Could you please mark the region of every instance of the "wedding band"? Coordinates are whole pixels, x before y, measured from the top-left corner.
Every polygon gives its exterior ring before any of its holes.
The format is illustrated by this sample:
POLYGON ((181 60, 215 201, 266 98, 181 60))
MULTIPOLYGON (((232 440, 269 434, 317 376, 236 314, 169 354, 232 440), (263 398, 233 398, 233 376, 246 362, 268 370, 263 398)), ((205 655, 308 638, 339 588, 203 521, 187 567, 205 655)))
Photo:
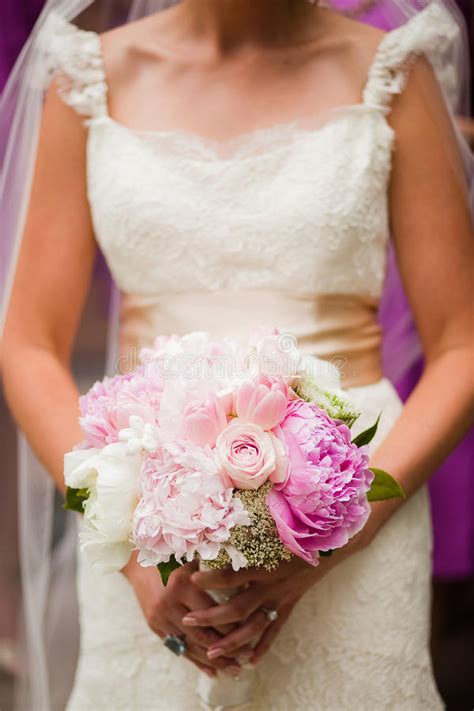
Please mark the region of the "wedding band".
POLYGON ((277 610, 269 608, 261 607, 262 613, 263 611, 267 618, 268 622, 273 622, 277 620, 278 618, 278 614, 277 610))
POLYGON ((166 635, 163 641, 165 647, 166 647, 174 654, 179 657, 185 654, 187 649, 184 635, 180 636, 172 635, 166 635))

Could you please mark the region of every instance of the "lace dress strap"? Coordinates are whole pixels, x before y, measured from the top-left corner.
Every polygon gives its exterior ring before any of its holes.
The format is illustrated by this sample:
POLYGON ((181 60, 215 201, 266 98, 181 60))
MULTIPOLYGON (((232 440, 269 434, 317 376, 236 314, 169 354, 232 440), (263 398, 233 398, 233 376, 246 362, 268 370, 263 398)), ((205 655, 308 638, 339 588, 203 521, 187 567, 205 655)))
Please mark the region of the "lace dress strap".
POLYGON ((365 104, 378 107, 388 114, 393 96, 402 92, 405 86, 411 66, 416 57, 423 55, 429 60, 451 107, 455 109, 459 100, 460 85, 457 79, 454 59, 461 40, 460 28, 441 0, 434 0, 431 4, 415 15, 403 25, 385 35, 379 46, 369 71, 368 79, 364 91, 363 100, 365 104))
POLYGON ((51 13, 43 29, 42 34, 43 47, 49 59, 49 67, 52 75, 57 81, 58 93, 65 103, 69 105, 80 115, 94 118, 107 115, 107 86, 100 37, 96 32, 82 30, 55 13, 51 13))

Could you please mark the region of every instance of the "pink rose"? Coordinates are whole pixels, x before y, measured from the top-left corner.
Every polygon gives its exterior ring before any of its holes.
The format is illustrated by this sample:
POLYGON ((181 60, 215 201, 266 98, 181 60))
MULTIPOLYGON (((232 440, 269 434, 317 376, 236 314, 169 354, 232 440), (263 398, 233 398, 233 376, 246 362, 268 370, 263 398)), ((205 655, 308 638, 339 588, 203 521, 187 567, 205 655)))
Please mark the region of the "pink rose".
POLYGON ((183 417, 183 421, 184 437, 198 445, 203 446, 207 445, 214 447, 218 435, 227 426, 227 420, 223 401, 213 394, 204 401, 200 401, 194 400, 185 405, 183 417))
POLYGON ((284 444, 272 434, 251 423, 245 423, 235 420, 218 435, 216 442, 217 455, 223 474, 224 481, 229 481, 230 485, 240 489, 257 489, 267 481, 282 484, 287 479, 288 463, 284 444))
POLYGON ((241 422, 249 422, 259 426, 264 430, 270 430, 279 425, 285 416, 288 398, 288 386, 281 376, 271 376, 259 375, 252 381, 242 383, 236 395, 236 412, 241 422))

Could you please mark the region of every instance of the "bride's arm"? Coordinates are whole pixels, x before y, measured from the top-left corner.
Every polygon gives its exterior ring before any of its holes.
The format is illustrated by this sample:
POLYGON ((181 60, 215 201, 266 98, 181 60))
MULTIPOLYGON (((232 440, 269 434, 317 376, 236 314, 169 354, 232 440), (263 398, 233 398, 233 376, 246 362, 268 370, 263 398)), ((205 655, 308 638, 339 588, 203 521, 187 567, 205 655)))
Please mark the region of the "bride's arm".
MULTIPOLYGON (((409 399, 399 419, 373 457, 370 463, 392 473, 410 496, 424 483, 460 439, 472 420, 474 344, 473 339, 474 242, 465 181, 449 119, 437 84, 426 60, 422 59, 414 65, 405 93, 396 99, 390 119, 396 135, 390 195, 392 229, 400 268, 422 342, 426 363, 424 374, 409 399)), ((343 549, 324 559, 315 570, 297 559, 272 573, 253 571, 196 573, 193 578, 205 588, 222 590, 250 583, 250 588, 226 605, 189 615, 186 620, 189 625, 216 625, 246 620, 237 630, 214 647, 229 653, 265 629, 267 621, 260 608, 278 608, 279 619, 267 628, 256 650, 255 660, 267 650, 301 595, 337 564, 369 543, 392 514, 404 502, 397 500, 375 503, 366 528, 343 549)))
MULTIPOLYGON (((79 117, 59 99, 53 86, 47 98, 43 115, 31 200, 3 338, 2 363, 6 394, 15 419, 59 489, 64 492, 63 455, 83 438, 78 422, 78 394, 69 363, 76 333, 89 286, 96 249, 86 191, 86 131, 79 117)), ((159 635, 182 632, 181 619, 185 611, 209 606, 213 601, 189 580, 193 569, 186 565, 165 590, 157 570, 141 568, 133 555, 123 572, 132 585, 150 628, 159 635)), ((206 648, 220 639, 218 632, 210 630, 193 630, 187 638, 190 659, 201 669, 212 676, 217 668, 239 673, 239 664, 233 659, 219 659, 212 663, 206 661, 206 648)))
POLYGON ((78 392, 69 367, 69 362, 76 332, 88 290, 96 250, 86 196, 85 165, 85 129, 77 116, 58 97, 53 87, 47 97, 43 114, 37 158, 29 209, 2 342, 2 367, 7 398, 15 418, 47 470, 51 473, 58 488, 64 491, 63 468, 63 454, 83 438, 78 425, 78 392))
MULTIPOLYGON (((457 443, 472 422, 474 387, 474 299, 474 235, 468 200, 467 188, 450 120, 444 107, 439 87, 426 60, 420 60, 414 68, 405 92, 394 104, 391 119, 397 137, 390 192, 392 229, 398 264, 423 348, 425 363, 423 376, 409 398, 401 416, 373 457, 372 463, 392 471, 410 496, 424 483, 457 443)), ((377 528, 396 506, 387 503, 373 518, 373 526, 377 528)))

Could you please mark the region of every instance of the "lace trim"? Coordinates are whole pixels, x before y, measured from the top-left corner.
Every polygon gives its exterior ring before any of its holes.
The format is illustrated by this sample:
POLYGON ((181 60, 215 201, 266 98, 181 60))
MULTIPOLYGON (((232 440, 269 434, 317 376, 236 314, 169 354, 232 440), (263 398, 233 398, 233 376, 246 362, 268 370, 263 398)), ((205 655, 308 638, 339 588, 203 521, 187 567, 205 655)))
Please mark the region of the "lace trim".
POLYGON ((402 26, 386 34, 380 44, 370 69, 364 93, 364 103, 380 107, 383 111, 388 112, 393 95, 401 93, 405 87, 410 68, 416 57, 425 54, 430 61, 450 103, 455 103, 458 87, 455 72, 446 73, 445 69, 448 64, 445 59, 459 36, 459 27, 442 3, 435 1, 417 14, 402 26))
MULTIPOLYGON (((400 27, 387 33, 381 41, 369 71, 361 106, 366 105, 388 112, 393 94, 400 94, 405 86, 411 64, 417 55, 426 54, 432 65, 449 102, 454 109, 458 101, 459 85, 452 61, 445 61, 459 38, 459 27, 449 12, 440 1, 436 0, 400 27)), ((53 11, 48 18, 42 31, 41 46, 49 61, 50 69, 57 79, 59 92, 64 101, 82 115, 93 117, 108 116, 107 97, 108 92, 100 37, 96 32, 81 30, 53 11)))
POLYGON ((42 47, 47 56, 50 72, 57 80, 59 94, 64 101, 81 115, 92 117, 107 116, 107 86, 100 39, 99 35, 94 32, 81 30, 54 12, 48 17, 43 30, 41 41, 42 47))
POLYGON ((161 129, 149 130, 130 127, 114 119, 109 115, 89 119, 85 122, 89 127, 104 126, 122 133, 126 136, 139 139, 152 147, 159 145, 160 150, 170 153, 174 151, 190 160, 197 159, 215 162, 223 160, 227 161, 244 160, 252 158, 264 158, 271 154, 287 152, 301 142, 310 139, 327 139, 327 134, 348 120, 356 121, 358 117, 365 119, 370 118, 375 119, 374 130, 381 131, 381 143, 385 146, 393 140, 393 130, 378 109, 360 104, 354 104, 335 108, 320 115, 261 127, 241 133, 227 139, 217 140, 189 130, 173 129, 161 129))

